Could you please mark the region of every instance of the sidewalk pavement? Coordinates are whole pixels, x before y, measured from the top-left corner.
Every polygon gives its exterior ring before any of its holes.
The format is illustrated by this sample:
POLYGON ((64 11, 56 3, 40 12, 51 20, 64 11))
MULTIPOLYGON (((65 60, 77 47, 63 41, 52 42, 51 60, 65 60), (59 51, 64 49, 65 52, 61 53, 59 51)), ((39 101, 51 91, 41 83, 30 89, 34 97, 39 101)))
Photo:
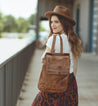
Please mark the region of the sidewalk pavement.
MULTIPOLYGON (((76 79, 77 79, 78 88, 79 96, 79 106, 98 106, 98 56, 96 56, 92 54, 82 54, 82 56, 78 63, 77 75, 76 79)), ((18 102, 17 100, 17 105, 15 106, 31 106, 32 103, 36 95, 39 91, 37 87, 38 80, 40 73, 42 64, 40 59, 42 54, 44 51, 45 50, 36 49, 34 55, 32 57, 31 62, 29 66, 28 71, 26 74, 25 78, 20 95, 18 102)))

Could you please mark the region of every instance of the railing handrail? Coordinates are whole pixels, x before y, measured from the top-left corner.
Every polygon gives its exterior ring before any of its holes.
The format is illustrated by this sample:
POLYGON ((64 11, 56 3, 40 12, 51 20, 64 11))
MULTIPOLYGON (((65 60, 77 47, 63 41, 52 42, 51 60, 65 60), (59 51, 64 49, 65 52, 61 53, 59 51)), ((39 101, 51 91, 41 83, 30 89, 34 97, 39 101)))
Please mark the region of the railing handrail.
MULTIPOLYGON (((4 57, 4 55, 3 56, 0 54, 0 68, 17 55, 24 49, 28 46, 35 41, 34 40, 31 40, 29 38, 23 39, 20 40, 20 43, 19 43, 20 47, 18 47, 14 51, 11 52, 10 55, 4 57), (21 44, 21 45, 20 44, 21 44)), ((6 53, 7 53, 7 50, 6 53)), ((3 48, 4 49, 4 48, 3 48)), ((14 48, 13 49, 14 49, 14 48)), ((1 51, 1 50, 0 50, 1 51)))
POLYGON ((5 46, 5 43, 1 41, 3 41, 3 38, 2 40, 0 39, 1 43, 0 41, 0 48, 2 49, 3 46, 3 50, 1 51, 0 52, 0 106, 16 106, 17 100, 19 99, 19 95, 22 88, 23 83, 25 75, 28 69, 29 65, 30 62, 32 57, 35 50, 36 44, 35 40, 28 38, 28 39, 19 40, 21 41, 19 43, 18 41, 16 42, 12 41, 11 43, 9 42, 7 42, 5 46), (8 43, 9 43, 8 47, 10 48, 8 48, 6 47, 8 43))

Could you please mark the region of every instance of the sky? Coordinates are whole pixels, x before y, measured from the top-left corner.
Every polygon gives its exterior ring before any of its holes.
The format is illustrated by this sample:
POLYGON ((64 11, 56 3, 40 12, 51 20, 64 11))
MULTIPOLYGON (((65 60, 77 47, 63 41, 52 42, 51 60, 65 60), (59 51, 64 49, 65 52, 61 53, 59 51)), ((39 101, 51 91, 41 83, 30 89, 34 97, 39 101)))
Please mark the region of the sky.
MULTIPOLYGON (((39 0, 0 0, 0 12, 4 13, 3 14, 3 15, 7 15, 11 14, 12 15, 16 18, 22 17, 27 19, 30 15, 36 13, 37 9, 37 1, 39 0)), ((47 29, 48 31, 49 27, 48 21, 43 22, 45 21, 42 22, 43 28, 45 25, 45 29, 47 29)))
POLYGON ((21 17, 27 18, 32 14, 36 13, 37 5, 37 0, 0 0, 0 12, 4 13, 3 14, 3 15, 7 15, 10 14, 16 17, 16 18, 21 17))

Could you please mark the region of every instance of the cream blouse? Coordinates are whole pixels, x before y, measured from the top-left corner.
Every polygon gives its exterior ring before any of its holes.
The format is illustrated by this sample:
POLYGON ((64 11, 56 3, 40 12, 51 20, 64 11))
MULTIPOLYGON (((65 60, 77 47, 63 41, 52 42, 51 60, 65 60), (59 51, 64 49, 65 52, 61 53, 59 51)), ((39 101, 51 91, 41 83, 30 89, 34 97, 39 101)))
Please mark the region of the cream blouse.
MULTIPOLYGON (((67 35, 63 34, 60 35, 62 37, 63 43, 63 53, 70 53, 70 73, 74 72, 73 71, 73 56, 71 50, 71 48, 68 41, 67 35)), ((60 40, 59 35, 57 36, 56 37, 55 48, 55 52, 58 53, 60 53, 60 40)), ((53 36, 51 36, 48 40, 46 44, 46 46, 50 48, 51 50, 52 46, 53 36)))

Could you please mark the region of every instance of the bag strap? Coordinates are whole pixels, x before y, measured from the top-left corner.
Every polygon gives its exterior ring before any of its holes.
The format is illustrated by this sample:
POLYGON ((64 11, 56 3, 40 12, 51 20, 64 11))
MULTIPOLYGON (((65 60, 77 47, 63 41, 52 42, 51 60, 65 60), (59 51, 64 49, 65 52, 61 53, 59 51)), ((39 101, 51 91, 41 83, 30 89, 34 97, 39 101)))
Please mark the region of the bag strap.
MULTIPOLYGON (((53 35, 53 39, 51 52, 52 53, 53 53, 56 51, 54 50, 56 38, 57 35, 53 35)), ((63 53, 63 42, 61 36, 59 34, 60 40, 60 53, 63 53)))
POLYGON ((60 40, 60 52, 63 53, 63 43, 62 38, 59 34, 60 40))

